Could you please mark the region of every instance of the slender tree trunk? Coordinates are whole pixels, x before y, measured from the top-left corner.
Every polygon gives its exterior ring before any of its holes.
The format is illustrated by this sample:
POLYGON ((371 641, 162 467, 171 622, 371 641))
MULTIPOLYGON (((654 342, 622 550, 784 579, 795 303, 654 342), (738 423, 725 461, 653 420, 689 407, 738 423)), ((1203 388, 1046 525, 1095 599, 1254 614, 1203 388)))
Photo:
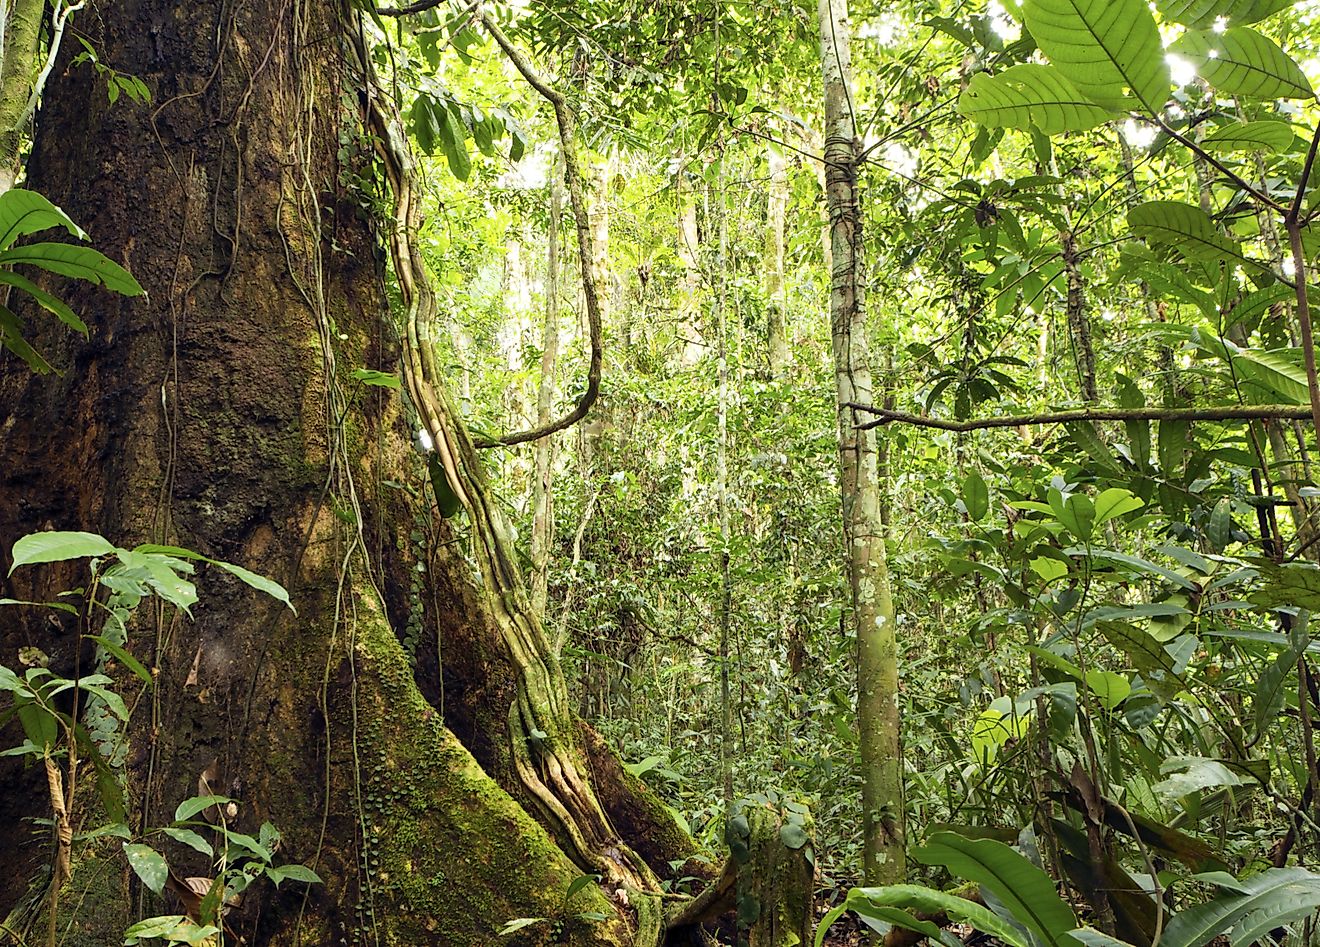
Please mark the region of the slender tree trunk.
POLYGON ((684 187, 684 177, 681 171, 677 179, 676 190, 679 213, 677 240, 677 252, 683 274, 678 323, 678 363, 681 368, 692 368, 702 357, 706 348, 699 318, 700 309, 699 302, 702 283, 699 259, 700 239, 695 198, 689 197, 690 189, 684 187))
POLYGON ((819 20, 825 108, 825 176, 832 237, 831 320, 836 382, 844 537, 858 653, 858 734, 863 772, 863 847, 865 880, 869 884, 892 884, 903 880, 905 859, 899 727, 896 626, 888 575, 877 470, 877 449, 874 429, 859 430, 860 419, 849 403, 871 404, 872 386, 865 332, 861 251, 863 243, 857 179, 858 149, 850 92, 849 30, 845 0, 819 0, 819 20))
POLYGON ((777 379, 784 378, 790 358, 787 334, 784 282, 785 221, 788 198, 788 183, 786 163, 782 152, 774 145, 767 148, 769 179, 767 202, 767 260, 765 286, 768 361, 771 377, 777 379))
MULTIPOLYGON (((558 306, 559 282, 559 231, 562 213, 563 194, 561 160, 557 160, 552 169, 549 185, 550 195, 547 262, 545 284, 545 317, 542 340, 542 355, 537 407, 537 427, 547 425, 552 418, 556 386, 554 379, 559 347, 558 306)), ((535 477, 533 487, 533 527, 531 545, 533 607, 544 619, 547 599, 549 555, 554 524, 552 471, 555 451, 555 439, 552 435, 537 442, 535 450, 535 477)))

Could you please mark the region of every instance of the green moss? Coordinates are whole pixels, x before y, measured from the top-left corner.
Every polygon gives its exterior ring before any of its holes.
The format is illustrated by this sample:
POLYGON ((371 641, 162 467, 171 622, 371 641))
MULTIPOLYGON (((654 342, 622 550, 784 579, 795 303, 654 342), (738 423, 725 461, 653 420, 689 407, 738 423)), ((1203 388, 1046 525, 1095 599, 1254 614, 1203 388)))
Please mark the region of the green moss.
POLYGON ((358 742, 366 839, 362 860, 373 905, 362 905, 362 921, 373 924, 386 944, 442 943, 458 947, 492 944, 505 923, 519 917, 549 917, 499 941, 513 947, 556 944, 631 944, 631 935, 601 891, 590 887, 574 898, 572 915, 592 911, 611 916, 611 921, 595 923, 569 917, 563 899, 568 885, 582 873, 567 859, 541 827, 483 771, 467 750, 447 731, 417 689, 401 646, 378 612, 364 617, 360 604, 358 632, 358 742))

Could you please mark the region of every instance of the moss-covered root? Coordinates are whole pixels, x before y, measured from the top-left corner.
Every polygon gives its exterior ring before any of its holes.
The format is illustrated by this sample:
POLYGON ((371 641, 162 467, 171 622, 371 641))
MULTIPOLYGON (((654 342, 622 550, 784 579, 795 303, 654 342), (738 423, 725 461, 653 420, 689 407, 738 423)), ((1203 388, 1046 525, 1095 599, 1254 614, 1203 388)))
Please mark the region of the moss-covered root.
POLYGON ((789 803, 783 810, 745 802, 738 805, 727 827, 726 834, 731 855, 721 876, 694 901, 673 911, 668 919, 671 931, 706 923, 731 911, 735 913, 738 947, 798 947, 812 943, 814 870, 810 818, 804 807, 789 803))
MULTIPOLYGON (((331 899, 356 896, 356 926, 348 943, 415 947, 420 944, 459 947, 577 945, 581 947, 634 947, 633 909, 623 906, 628 896, 586 884, 566 901, 566 891, 581 874, 538 823, 485 773, 471 755, 445 727, 421 695, 394 634, 378 613, 368 616, 364 595, 356 631, 354 686, 332 695, 332 718, 339 733, 335 757, 356 756, 356 764, 340 767, 332 778, 332 809, 359 809, 360 833, 363 837, 356 878, 325 892, 331 899), (510 935, 500 937, 501 928, 518 918, 530 919, 510 935)), ((296 931, 289 931, 271 942, 292 945, 299 942, 296 931)), ((312 929, 303 929, 302 945, 318 941, 307 939, 312 929)))

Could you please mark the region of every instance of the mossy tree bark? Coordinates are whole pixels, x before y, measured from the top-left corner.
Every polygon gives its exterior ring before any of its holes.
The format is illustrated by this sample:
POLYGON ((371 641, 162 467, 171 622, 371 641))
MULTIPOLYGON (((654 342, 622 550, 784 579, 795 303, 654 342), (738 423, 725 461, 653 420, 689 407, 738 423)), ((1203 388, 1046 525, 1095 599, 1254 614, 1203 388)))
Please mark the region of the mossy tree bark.
MULTIPOLYGON (((273 577, 291 590, 297 617, 222 575, 201 572, 195 618, 140 612, 128 646, 158 677, 134 705, 125 773, 136 831, 167 822, 206 771, 212 788, 241 800, 237 829, 251 831, 268 819, 285 834, 278 860, 313 866, 324 886, 255 889, 229 922, 250 944, 490 944, 505 920, 533 916, 565 921, 527 926, 507 943, 634 943, 646 900, 622 896, 621 884, 651 882, 650 866, 690 854, 680 834, 634 855, 610 820, 637 809, 637 825, 665 823, 638 786, 623 785, 598 802, 563 681, 487 503, 476 454, 441 391, 436 397, 469 512, 448 538, 465 539, 483 566, 483 585, 474 588, 458 555, 425 561, 432 587, 410 600, 408 578, 419 556, 405 539, 429 512, 387 483, 423 482, 396 395, 352 385, 354 368, 394 369, 401 348, 384 307, 382 256, 336 152, 345 139, 364 162, 374 149, 347 7, 294 0, 180 4, 167 0, 108 0, 88 7, 87 29, 102 58, 150 85, 152 106, 111 105, 89 68, 59 68, 41 112, 30 180, 83 225, 100 248, 130 268, 150 294, 136 301, 107 296, 81 284, 58 287, 92 327, 87 343, 36 321, 62 377, 34 376, 11 360, 0 363, 0 432, 8 463, 0 473, 0 550, 36 529, 90 529, 126 546, 145 541, 179 544, 273 577), (445 641, 446 718, 438 710, 439 669, 420 646, 415 677, 399 640, 415 609, 424 609, 425 641, 445 641), (565 905, 563 892, 579 873, 605 866, 613 887, 586 889, 565 905), (571 918, 592 910, 611 918, 598 924, 571 918)), ((109 847, 86 849, 63 903, 106 907, 61 920, 67 943, 114 943, 127 921, 162 909, 134 886, 109 847)), ((17 903, 46 855, 18 816, 38 814, 44 794, 15 765, 1 768, 0 917, 17 903)), ((73 668, 72 634, 35 615, 12 621, 0 626, 0 662, 12 664, 18 646, 39 645, 60 671, 73 668)), ((81 581, 74 568, 20 569, 0 594, 44 601, 81 581)), ((166 851, 180 876, 208 874, 204 857, 180 846, 166 851)))

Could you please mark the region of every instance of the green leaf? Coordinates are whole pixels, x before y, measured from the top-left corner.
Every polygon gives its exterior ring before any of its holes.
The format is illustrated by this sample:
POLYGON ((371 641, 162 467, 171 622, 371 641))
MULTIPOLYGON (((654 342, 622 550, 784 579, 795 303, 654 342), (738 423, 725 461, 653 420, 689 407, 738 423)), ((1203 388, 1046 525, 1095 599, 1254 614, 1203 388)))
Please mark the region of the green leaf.
POLYGON ((209 857, 215 855, 212 846, 205 838, 193 830, 187 828, 169 827, 162 827, 161 832, 171 838, 209 857))
POLYGON ((810 841, 810 835, 802 824, 795 823, 786 823, 780 827, 780 838, 783 845, 787 848, 795 851, 800 849, 810 841))
POLYGON ((0 305, 0 344, 22 360, 37 374, 49 374, 54 371, 53 366, 24 339, 23 334, 24 327, 21 319, 6 307, 0 305))
POLYGON ((565 904, 574 897, 573 896, 583 889, 593 884, 598 884, 602 879, 602 875, 587 873, 579 876, 570 883, 564 897, 565 904))
POLYGON ((1267 389, 1280 399, 1295 404, 1308 404, 1310 395, 1305 369, 1294 360, 1289 352, 1240 349, 1233 354, 1234 366, 1240 369, 1245 376, 1267 389))
POLYGON ((1085 675, 1085 681, 1089 689, 1106 709, 1112 711, 1130 695, 1132 690, 1131 682, 1126 676, 1116 672, 1098 669, 1089 669, 1085 675))
POLYGON ((144 290, 127 270, 92 248, 59 243, 37 243, 11 248, 0 253, 0 265, 28 264, 62 275, 88 281, 127 296, 143 295, 144 290))
POLYGON ((438 137, 451 171, 461 181, 467 181, 471 168, 470 158, 466 147, 466 129, 460 117, 455 116, 450 108, 437 108, 435 112, 438 125, 438 137))
POLYGON ((973 470, 968 473, 962 485, 964 502, 968 515, 972 521, 979 521, 987 515, 989 508, 989 496, 987 484, 984 479, 978 471, 973 470))
POLYGON ((1193 28, 1211 28, 1222 16, 1232 27, 1256 22, 1292 6, 1295 0, 1155 0, 1156 7, 1164 17, 1193 28))
POLYGON ((75 314, 69 306, 20 274, 9 270, 0 269, 0 284, 9 285, 30 295, 44 308, 56 316, 65 324, 87 338, 89 331, 82 319, 75 314))
POLYGON ((0 250, 9 249, 20 236, 56 227, 62 227, 72 236, 85 240, 87 236, 64 212, 39 193, 19 188, 12 188, 0 196, 0 250))
POLYGON ((499 936, 506 936, 528 926, 539 923, 548 921, 548 918, 540 917, 522 917, 513 919, 505 923, 503 927, 498 931, 499 936))
POLYGON ((186 822, 199 813, 213 805, 223 805, 232 801, 229 797, 216 795, 191 797, 179 803, 174 816, 175 823, 186 822))
POLYGON ((146 886, 157 895, 162 893, 168 877, 169 870, 166 860, 152 848, 144 844, 124 842, 123 847, 130 866, 146 886))
POLYGON ((300 864, 291 864, 268 868, 265 873, 275 882, 277 888, 283 880, 288 880, 311 884, 323 883, 318 874, 309 868, 300 864))
POLYGON ((1251 151, 1262 151, 1277 153, 1289 150, 1296 140, 1296 134, 1288 123, 1277 121, 1256 121, 1228 125, 1205 138, 1200 144, 1208 151, 1221 153, 1251 151))
POLYGON ((1026 939, 1020 931, 985 907, 955 895, 924 886, 904 885, 851 889, 842 905, 823 918, 817 933, 816 946, 820 947, 830 924, 846 910, 852 910, 860 916, 881 920, 935 937, 926 925, 935 926, 929 922, 916 920, 910 912, 930 914, 945 913, 954 923, 965 923, 1012 947, 1028 947, 1026 939), (904 914, 894 914, 895 909, 904 914))
POLYGON ((948 832, 932 834, 926 845, 916 850, 914 857, 923 864, 944 866, 956 875, 979 884, 1003 903, 1013 917, 1041 941, 1051 947, 1067 947, 1074 944, 1068 933, 1078 926, 1072 910, 1058 895, 1053 882, 1044 872, 1010 847, 992 839, 970 839, 948 832))
POLYGON ((1206 261, 1232 260, 1258 267, 1256 263, 1245 258, 1238 244, 1220 233, 1211 219, 1201 208, 1178 201, 1156 200, 1134 207, 1127 214, 1128 224, 1134 235, 1175 249, 1188 259, 1206 261))
POLYGON ((158 916, 145 919, 130 926, 125 932, 125 944, 137 944, 139 939, 161 938, 185 922, 186 918, 182 915, 158 916))
POLYGON ((89 635, 88 637, 113 657, 122 663, 146 684, 150 685, 154 682, 151 673, 145 666, 122 646, 110 640, 105 635, 89 635))
POLYGON ((1145 0, 1024 0, 1022 7, 1027 28, 1051 62, 1090 100, 1108 109, 1128 108, 1127 90, 1148 113, 1160 113, 1170 92, 1169 72, 1156 24, 1145 0))
POLYGON ((1096 498, 1094 503, 1095 513, 1095 526, 1099 527, 1110 519, 1138 510, 1144 506, 1144 501, 1136 497, 1128 490, 1114 487, 1104 490, 1096 498))
POLYGON ((12 563, 9 574, 20 566, 24 565, 62 561, 79 558, 105 556, 116 551, 116 547, 99 535, 85 532, 50 531, 26 535, 16 541, 12 549, 12 563))
POLYGON ((1026 63, 1013 66, 994 76, 983 73, 974 74, 958 101, 958 112, 986 128, 1010 128, 1025 131, 1036 129, 1047 135, 1088 130, 1114 118, 1116 114, 1087 99, 1058 69, 1046 65, 1026 63))
POLYGON ((1094 424, 1089 421, 1082 421, 1065 424, 1066 429, 1075 442, 1104 470, 1110 472, 1117 472, 1118 468, 1116 464, 1111 450, 1100 436, 1094 424))
POLYGON ((1189 794, 1210 788, 1233 787, 1251 784, 1253 781, 1235 772, 1217 760, 1198 757, 1175 757, 1161 763, 1161 774, 1167 774, 1166 778, 1154 784, 1151 789, 1166 802, 1171 802, 1189 794))
POLYGON ((1300 68, 1274 41, 1248 27, 1234 27, 1221 33, 1210 30, 1187 30, 1169 49, 1170 53, 1184 57, 1196 66, 1198 74, 1212 87, 1225 94, 1257 99, 1313 98, 1314 93, 1307 78, 1300 68))
POLYGON ((1301 868, 1272 868, 1241 881, 1242 893, 1222 893, 1211 901, 1182 910, 1171 919, 1160 942, 1162 947, 1203 947, 1216 937, 1231 930, 1249 917, 1268 920, 1268 926, 1275 926, 1274 920, 1296 909, 1299 903, 1309 903, 1313 908, 1320 904, 1320 876, 1301 868))
POLYGON ((353 371, 352 377, 366 385, 398 389, 402 386, 398 375, 369 369, 361 368, 353 371))
POLYGON ((273 580, 257 574, 237 565, 223 561, 207 559, 210 563, 238 578, 247 585, 270 596, 285 605, 296 615, 296 609, 292 606, 289 594, 283 586, 273 580))

